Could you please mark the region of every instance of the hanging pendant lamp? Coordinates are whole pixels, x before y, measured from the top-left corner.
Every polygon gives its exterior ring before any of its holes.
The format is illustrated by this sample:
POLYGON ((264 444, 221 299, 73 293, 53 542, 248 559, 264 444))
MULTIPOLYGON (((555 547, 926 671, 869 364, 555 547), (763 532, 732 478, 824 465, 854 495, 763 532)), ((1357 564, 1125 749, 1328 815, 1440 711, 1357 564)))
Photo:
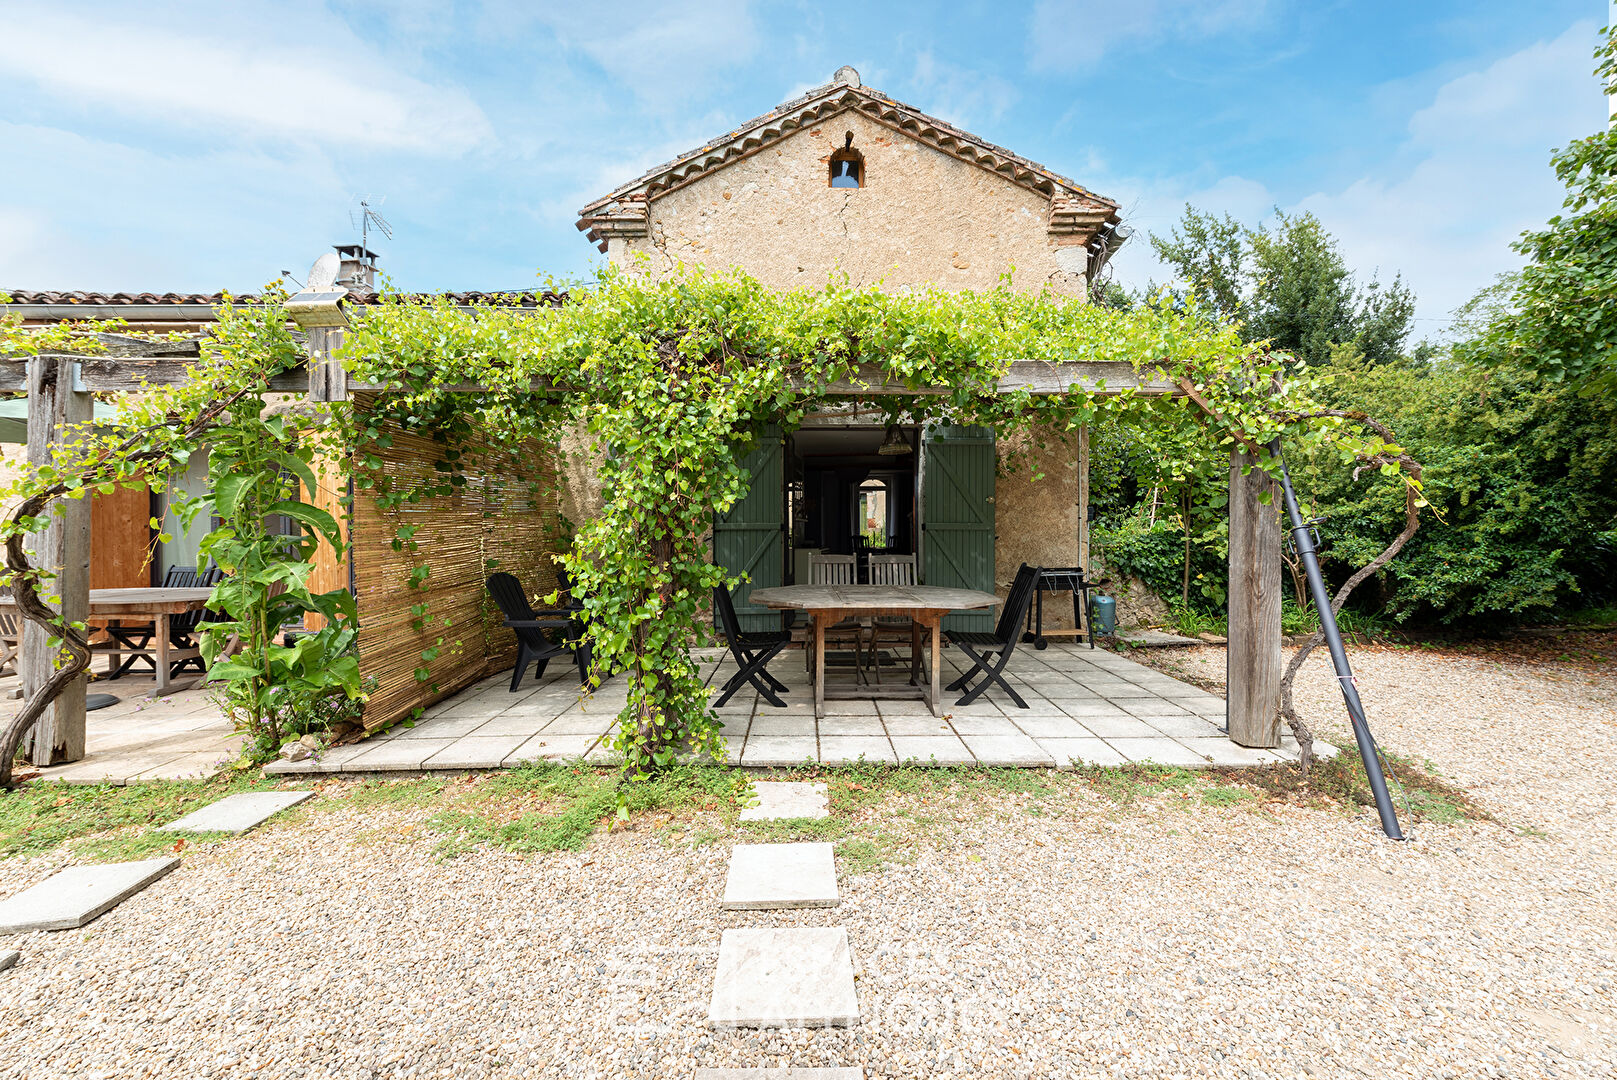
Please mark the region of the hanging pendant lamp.
POLYGON ((889 425, 886 430, 885 438, 877 453, 883 456, 895 456, 913 453, 913 448, 904 434, 895 426, 889 425))

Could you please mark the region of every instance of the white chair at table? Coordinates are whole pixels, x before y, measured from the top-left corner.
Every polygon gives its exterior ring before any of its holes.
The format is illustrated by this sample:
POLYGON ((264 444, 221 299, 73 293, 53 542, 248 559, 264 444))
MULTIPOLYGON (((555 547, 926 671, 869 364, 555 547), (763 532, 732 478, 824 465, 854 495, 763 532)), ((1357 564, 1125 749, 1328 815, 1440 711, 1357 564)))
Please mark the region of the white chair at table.
MULTIPOLYGON (((914 555, 873 555, 869 556, 870 584, 907 587, 916 585, 916 559, 914 555)), ((901 642, 911 642, 912 620, 904 616, 878 616, 872 622, 866 653, 868 665, 874 670, 877 684, 881 682, 880 640, 885 636, 895 637, 901 642)))
MULTIPOLYGON (((810 585, 856 585, 856 557, 852 555, 813 555, 810 562, 810 585)), ((863 681, 862 647, 864 628, 859 619, 849 618, 826 628, 825 641, 828 648, 832 643, 843 644, 852 643, 855 663, 854 670, 857 679, 863 681)))

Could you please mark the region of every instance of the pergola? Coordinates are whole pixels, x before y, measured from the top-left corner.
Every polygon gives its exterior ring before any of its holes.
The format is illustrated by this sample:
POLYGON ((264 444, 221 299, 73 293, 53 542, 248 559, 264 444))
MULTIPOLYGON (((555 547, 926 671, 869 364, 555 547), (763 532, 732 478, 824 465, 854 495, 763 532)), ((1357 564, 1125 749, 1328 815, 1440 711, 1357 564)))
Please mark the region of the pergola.
MULTIPOLYGON (((1227 722, 1229 738, 1243 746, 1274 747, 1280 742, 1281 646, 1281 533, 1274 482, 1256 463, 1252 448, 1235 448, 1230 457, 1227 722)), ((106 355, 43 354, 0 367, 0 390, 28 393, 28 462, 45 464, 69 428, 91 421, 95 394, 137 393, 149 387, 184 383, 201 341, 153 342, 106 336, 106 355)), ((341 401, 356 393, 389 393, 398 387, 354 380, 336 357, 343 343, 348 322, 343 289, 299 292, 286 307, 305 335, 307 359, 301 368, 277 377, 270 389, 316 402, 341 401)), ((1159 372, 1138 373, 1128 363, 1053 363, 1017 360, 998 381, 997 393, 1063 394, 1078 390, 1101 398, 1120 395, 1198 397, 1192 385, 1159 372)), ((86 619, 89 596, 90 525, 88 500, 66 500, 33 547, 35 561, 54 570, 61 611, 70 622, 86 619)), ((81 677, 40 718, 26 744, 35 764, 61 764, 82 758, 86 743, 85 678, 81 677)), ((891 381, 881 369, 873 366, 820 392, 842 397, 949 395, 949 387, 914 387, 891 381)), ((24 632, 21 667, 25 690, 30 692, 49 678, 55 653, 31 624, 24 632)), ((1080 478, 1087 478, 1087 431, 1079 432, 1080 478)), ((532 390, 564 393, 569 387, 538 379, 532 390)), ((472 395, 487 388, 476 383, 449 388, 472 395)), ((1080 500, 1087 498, 1087 486, 1081 482, 1080 500)))

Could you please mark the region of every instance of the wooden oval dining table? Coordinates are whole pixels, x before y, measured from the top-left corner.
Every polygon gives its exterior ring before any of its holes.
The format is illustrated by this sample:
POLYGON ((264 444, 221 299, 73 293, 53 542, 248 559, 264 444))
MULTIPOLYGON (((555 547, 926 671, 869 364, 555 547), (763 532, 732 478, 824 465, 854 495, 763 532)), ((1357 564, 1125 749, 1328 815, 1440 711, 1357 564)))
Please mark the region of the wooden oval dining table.
POLYGON ((752 590, 747 602, 779 610, 803 610, 810 615, 815 715, 823 718, 825 700, 892 698, 920 698, 928 703, 935 717, 943 714, 941 680, 941 619, 953 612, 992 608, 1003 601, 992 593, 951 587, 918 585, 904 586, 847 584, 843 585, 793 585, 752 590), (827 687, 825 676, 826 628, 848 618, 867 619, 882 616, 908 617, 912 624, 911 679, 906 686, 827 687), (923 631, 930 635, 930 680, 925 686, 921 682, 920 660, 923 631))

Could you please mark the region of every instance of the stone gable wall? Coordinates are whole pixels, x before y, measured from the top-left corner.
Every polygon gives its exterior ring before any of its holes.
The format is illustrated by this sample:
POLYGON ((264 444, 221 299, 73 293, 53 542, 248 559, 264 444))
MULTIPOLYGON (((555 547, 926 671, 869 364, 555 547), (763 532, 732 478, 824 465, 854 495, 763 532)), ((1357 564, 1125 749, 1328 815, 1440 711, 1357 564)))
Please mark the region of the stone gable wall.
POLYGON ((664 273, 680 262, 718 269, 739 266, 769 287, 819 287, 836 271, 844 271, 855 285, 880 284, 889 290, 931 282, 948 289, 988 289, 1014 267, 1016 286, 1033 290, 1047 283, 1064 295, 1084 296, 1086 255, 1082 245, 1057 246, 1048 234, 1049 200, 973 164, 954 158, 849 110, 650 202, 650 236, 609 241, 611 262, 634 266, 643 252, 651 273, 664 273), (854 148, 864 155, 865 187, 838 190, 828 185, 829 160, 852 130, 854 148))

